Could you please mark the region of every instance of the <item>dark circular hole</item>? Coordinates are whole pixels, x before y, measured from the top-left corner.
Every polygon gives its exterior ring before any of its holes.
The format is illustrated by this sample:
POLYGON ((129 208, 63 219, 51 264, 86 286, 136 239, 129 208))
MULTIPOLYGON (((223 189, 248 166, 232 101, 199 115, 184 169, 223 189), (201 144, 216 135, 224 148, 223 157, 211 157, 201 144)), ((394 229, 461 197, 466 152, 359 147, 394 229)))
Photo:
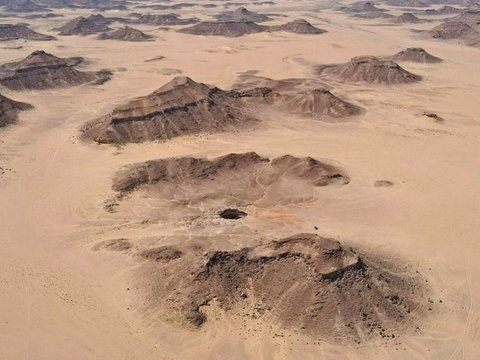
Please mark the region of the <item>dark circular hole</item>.
POLYGON ((237 220, 238 219, 246 217, 248 215, 247 213, 237 209, 233 209, 229 208, 219 212, 219 216, 225 219, 237 220))

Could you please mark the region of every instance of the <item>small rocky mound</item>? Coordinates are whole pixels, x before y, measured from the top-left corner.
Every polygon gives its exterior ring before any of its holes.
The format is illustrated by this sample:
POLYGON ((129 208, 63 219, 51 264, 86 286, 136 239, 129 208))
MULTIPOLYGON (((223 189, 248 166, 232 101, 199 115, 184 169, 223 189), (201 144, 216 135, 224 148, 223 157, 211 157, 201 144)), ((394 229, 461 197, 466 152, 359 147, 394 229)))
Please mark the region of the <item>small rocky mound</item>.
POLYGON ((452 22, 460 22, 465 23, 473 27, 480 25, 480 10, 468 10, 459 15, 447 20, 447 21, 452 22))
POLYGON ((93 246, 92 250, 97 251, 101 250, 120 251, 126 251, 132 248, 132 244, 131 243, 128 239, 121 238, 119 239, 114 239, 102 241, 93 246))
POLYGON ((95 73, 76 70, 74 66, 78 64, 81 59, 77 58, 63 59, 42 51, 35 51, 24 59, 17 62, 8 63, 0 66, 0 84, 12 90, 40 89, 47 89, 72 86, 79 85, 95 81, 105 80, 106 73, 101 72, 95 73))
POLYGON ((361 12, 359 13, 366 12, 378 12, 385 11, 385 9, 382 9, 375 6, 372 2, 368 1, 359 1, 352 4, 348 7, 344 7, 340 8, 341 11, 350 12, 361 12))
POLYGON ((283 31, 300 34, 321 34, 327 32, 327 31, 316 27, 311 24, 303 19, 299 19, 285 24, 269 27, 273 31, 283 31))
POLYGON ((333 184, 348 184, 349 178, 338 168, 309 157, 301 158, 287 155, 270 160, 253 153, 230 154, 210 160, 190 157, 170 158, 149 161, 130 165, 121 170, 113 177, 112 189, 122 195, 137 190, 148 191, 160 199, 167 199, 170 207, 177 203, 183 207, 187 204, 201 204, 203 209, 229 206, 233 208, 250 205, 265 206, 303 202, 314 198, 313 189, 333 184))
POLYGON ((454 39, 460 39, 464 40, 472 38, 479 35, 479 33, 466 23, 460 22, 447 22, 439 25, 427 32, 432 38, 439 39, 447 40, 454 39))
POLYGON ((216 320, 208 318, 207 306, 214 304, 227 314, 237 319, 268 319, 269 324, 318 338, 339 341, 345 343, 363 341, 378 338, 393 338, 403 331, 416 328, 419 316, 429 307, 420 275, 410 275, 390 263, 369 255, 361 255, 351 248, 335 240, 312 234, 299 234, 286 238, 272 241, 265 244, 231 251, 212 250, 202 256, 194 251, 186 252, 181 261, 165 264, 155 264, 159 270, 159 275, 153 279, 147 301, 150 305, 149 310, 156 310, 163 319, 179 323, 192 328, 199 328, 206 322, 216 320))
POLYGON ((389 187, 394 186, 394 183, 392 181, 388 180, 377 180, 374 182, 374 186, 377 187, 389 187))
POLYGON ((236 209, 229 208, 219 212, 219 216, 224 219, 233 220, 237 220, 246 217, 248 214, 246 212, 236 209))
POLYGON ((445 120, 442 117, 435 113, 431 112, 423 112, 422 116, 426 117, 435 121, 436 122, 442 123, 445 120))
POLYGON ((421 77, 411 73, 404 69, 396 63, 392 61, 382 60, 373 56, 365 56, 363 57, 354 57, 349 63, 337 65, 323 66, 317 68, 320 74, 329 77, 337 78, 343 81, 354 82, 360 82, 375 83, 387 85, 412 83, 420 81, 421 77))
POLYGON ((175 25, 188 25, 197 23, 200 21, 196 18, 189 18, 183 19, 179 17, 175 14, 147 14, 139 17, 138 19, 131 21, 132 23, 150 25, 160 26, 175 25))
POLYGON ((99 34, 98 39, 103 40, 113 40, 130 41, 134 42, 147 41, 151 41, 153 38, 153 36, 145 34, 145 33, 137 29, 127 26, 108 33, 99 34))
POLYGON ((15 25, 11 24, 0 24, 0 41, 16 40, 21 39, 42 41, 46 41, 55 40, 53 36, 41 34, 32 30, 26 26, 19 24, 15 25))
POLYGON ((312 90, 295 94, 284 94, 278 93, 273 95, 272 100, 272 105, 284 111, 307 117, 316 118, 335 118, 333 119, 356 116, 362 113, 362 109, 335 96, 329 90, 323 89, 314 89, 312 90))
POLYGON ((110 31, 111 29, 108 25, 114 20, 106 18, 99 14, 97 15, 91 15, 88 17, 78 17, 68 22, 59 28, 53 29, 59 31, 59 34, 64 36, 79 35, 89 35, 97 33, 110 31))
POLYGON ((25 0, 27 1, 11 3, 4 8, 6 12, 19 13, 40 12, 42 12, 51 11, 46 7, 38 4, 30 0, 25 0))
POLYGON ((244 7, 240 7, 234 11, 230 11, 224 12, 215 16, 217 20, 221 21, 246 22, 264 22, 272 19, 266 15, 253 12, 250 11, 244 7))
POLYGON ((426 33, 429 35, 427 36, 435 39, 450 40, 459 40, 469 46, 476 47, 480 47, 480 27, 478 31, 474 28, 467 24, 462 22, 445 22, 435 27, 426 33))
POLYGON ((408 48, 396 54, 391 58, 393 61, 400 62, 404 61, 405 62, 430 63, 438 63, 444 61, 440 58, 432 55, 427 52, 422 48, 408 48))
POLYGON ((428 7, 431 6, 427 3, 419 0, 385 0, 384 3, 391 6, 402 7, 420 8, 424 7, 428 7))
POLYGON ((0 127, 2 127, 12 123, 16 121, 19 112, 27 110, 33 109, 33 106, 29 104, 15 101, 8 98, 0 94, 0 127))
POLYGON ((264 26, 257 24, 253 22, 247 22, 225 21, 217 22, 205 21, 198 24, 185 28, 179 30, 179 32, 189 34, 198 35, 219 36, 232 37, 236 37, 243 36, 248 34, 259 33, 267 30, 269 28, 264 26))
POLYGON ((163 246, 155 248, 146 250, 140 253, 140 256, 145 259, 163 263, 167 263, 178 258, 182 257, 183 252, 179 250, 172 246, 163 246))
POLYGON ((393 19, 396 17, 395 16, 385 12, 378 11, 376 12, 370 12, 354 14, 353 17, 357 18, 368 19, 393 19))
POLYGON ((345 117, 354 116, 361 114, 363 110, 359 107, 339 98, 326 89, 324 84, 308 79, 292 79, 276 80, 244 74, 239 77, 240 81, 233 86, 238 95, 250 102, 257 103, 270 106, 275 109, 285 112, 316 119, 336 119, 345 117))
POLYGON ((423 19, 418 18, 418 17, 411 13, 403 13, 403 14, 399 16, 394 19, 394 22, 399 23, 421 23, 426 21, 423 19))
POLYGON ((39 3, 47 5, 52 8, 66 8, 75 10, 78 9, 95 9, 100 11, 109 10, 126 10, 127 1, 121 0, 37 0, 39 3))
POLYGON ((100 143, 115 143, 138 142, 152 140, 167 140, 178 136, 206 132, 216 132, 231 129, 237 129, 242 126, 250 124, 257 121, 246 109, 241 101, 228 92, 196 82, 186 77, 177 77, 151 94, 131 101, 116 108, 109 114, 88 124, 83 131, 85 137, 100 143))
POLYGON ((438 9, 427 9, 421 12, 422 15, 436 16, 439 15, 448 15, 452 14, 461 13, 462 9, 450 6, 444 6, 438 9))

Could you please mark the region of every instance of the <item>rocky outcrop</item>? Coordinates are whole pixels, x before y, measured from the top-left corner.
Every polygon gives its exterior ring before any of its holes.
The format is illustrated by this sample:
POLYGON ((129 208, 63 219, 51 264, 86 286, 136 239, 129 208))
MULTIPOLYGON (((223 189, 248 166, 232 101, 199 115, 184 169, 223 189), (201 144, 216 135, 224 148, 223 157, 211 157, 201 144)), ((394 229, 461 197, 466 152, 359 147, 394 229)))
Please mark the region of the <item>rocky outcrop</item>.
POLYGON ((91 15, 88 17, 78 17, 68 22, 59 28, 55 29, 55 30, 59 31, 59 34, 64 36, 77 35, 89 35, 97 33, 104 32, 111 30, 111 29, 108 25, 114 21, 105 17, 99 14, 97 15, 91 15))
POLYGON ((385 60, 372 56, 354 57, 349 63, 337 65, 329 65, 317 67, 318 73, 323 76, 329 77, 348 82, 361 82, 382 84, 386 85, 414 83, 420 81, 421 77, 407 71, 393 61, 385 60))
POLYGON ((8 5, 4 7, 4 8, 6 12, 19 13, 41 12, 44 12, 51 11, 46 7, 38 4, 30 0, 26 0, 21 2, 8 4, 8 5))
POLYGON ((316 27, 311 24, 307 21, 303 19, 298 19, 300 20, 295 20, 291 22, 284 24, 270 27, 270 31, 283 31, 300 34, 322 34, 327 32, 327 31, 316 27))
POLYGON ((444 61, 440 58, 432 55, 427 52, 422 48, 408 48, 401 51, 391 57, 391 60, 398 62, 402 62, 402 61, 406 62, 429 63, 438 63, 444 61))
POLYGON ((354 3, 347 7, 341 7, 340 10, 346 12, 360 13, 371 12, 376 12, 387 11, 384 9, 382 9, 375 6, 373 2, 367 1, 360 1, 354 3))
POLYGON ((260 14, 250 11, 244 7, 241 7, 233 11, 224 12, 215 16, 217 20, 221 21, 238 22, 263 22, 271 20, 269 16, 262 14, 260 14))
POLYGON ((186 77, 177 77, 151 94, 131 101, 114 109, 111 113, 90 123, 83 129, 84 137, 100 143, 115 143, 138 142, 150 140, 167 140, 178 136, 206 132, 214 132, 238 128, 253 123, 257 121, 238 98, 228 92, 196 82, 186 77))
POLYGON ((41 34, 32 30, 25 25, 17 24, 18 25, 8 24, 0 24, 0 41, 16 40, 21 39, 40 41, 45 41, 56 40, 53 36, 41 34))
POLYGON ((106 33, 100 34, 97 39, 104 40, 114 40, 129 41, 134 42, 149 41, 153 40, 153 36, 148 35, 141 31, 128 26, 106 33))
POLYGON ((230 154, 210 160, 190 157, 159 159, 131 165, 120 171, 114 178, 112 188, 119 192, 128 192, 149 185, 173 183, 177 184, 197 182, 198 187, 202 181, 211 183, 220 179, 231 178, 235 175, 242 177, 260 177, 259 181, 265 184, 272 182, 281 182, 282 178, 289 177, 302 180, 314 186, 325 186, 332 183, 341 183, 346 184, 350 179, 335 167, 309 157, 302 158, 286 155, 272 160, 262 157, 255 153, 230 154))
POLYGON ((269 28, 264 26, 257 24, 253 22, 244 22, 228 21, 214 22, 206 21, 186 28, 180 29, 179 32, 188 34, 199 35, 219 36, 232 37, 237 37, 249 34, 259 33, 267 30, 269 28))
POLYGON ((421 23, 426 21, 426 20, 418 18, 418 17, 411 13, 403 13, 403 14, 393 19, 394 22, 403 24, 406 23, 421 23))
POLYGON ((19 112, 32 109, 34 107, 29 104, 15 101, 8 98, 0 94, 0 128, 16 121, 19 112))
POLYGON ((431 38, 445 40, 456 40, 460 41, 469 46, 480 47, 480 31, 478 31, 473 27, 463 22, 456 22, 450 21, 441 24, 426 32, 426 35, 431 38))
POLYGON ((413 276, 390 262, 367 254, 359 254, 356 250, 333 239, 311 234, 298 234, 293 236, 235 250, 209 249, 194 249, 176 246, 158 250, 152 249, 154 255, 146 259, 145 265, 160 274, 150 281, 147 311, 158 313, 162 319, 194 329, 201 327, 207 322, 215 322, 215 317, 210 318, 205 310, 207 305, 214 305, 227 316, 234 316, 236 324, 255 319, 257 325, 265 319, 279 331, 287 329, 316 338, 352 343, 370 339, 393 338, 406 329, 415 328, 418 320, 428 306, 424 282, 420 275, 413 276), (159 261, 154 254, 160 250, 159 261), (164 252, 175 256, 163 256, 164 252))
POLYGON ((146 14, 140 16, 136 19, 129 22, 136 24, 142 24, 159 26, 178 25, 188 25, 197 23, 200 21, 196 18, 181 18, 175 14, 146 14))
POLYGON ((36 51, 31 54, 22 60, 15 62, 4 64, 0 66, 0 84, 12 90, 19 90, 34 89, 39 90, 65 87, 79 85, 105 79, 108 74, 101 72, 85 72, 75 69, 75 65, 79 64, 80 58, 63 59, 47 53, 43 51, 36 51))

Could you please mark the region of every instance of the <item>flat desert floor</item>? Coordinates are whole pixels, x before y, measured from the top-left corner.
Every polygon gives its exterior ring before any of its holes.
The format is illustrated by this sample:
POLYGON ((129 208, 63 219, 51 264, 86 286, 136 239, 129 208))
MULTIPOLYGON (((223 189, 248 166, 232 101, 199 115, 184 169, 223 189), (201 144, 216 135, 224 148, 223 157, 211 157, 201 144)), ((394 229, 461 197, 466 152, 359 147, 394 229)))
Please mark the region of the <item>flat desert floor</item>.
MULTIPOLYGON (((103 85, 41 91, 2 91, 3 95, 35 105, 35 109, 21 114, 17 123, 0 130, 0 164, 5 170, 0 179, 0 359, 349 359, 480 359, 480 351, 480 122, 478 106, 480 90, 480 50, 460 44, 424 39, 410 29, 430 29, 432 24, 386 26, 379 20, 362 20, 306 2, 279 2, 266 12, 283 12, 291 19, 302 17, 328 32, 317 37, 279 32, 254 34, 236 38, 188 35, 139 25, 157 38, 152 42, 99 41, 94 36, 59 36, 55 42, 23 42, 20 49, 1 43, 0 63, 16 60, 40 49, 61 57, 82 56, 89 60, 84 69, 112 69, 113 78, 103 85), (97 242, 115 238, 131 238, 139 247, 157 241, 184 241, 189 237, 210 237, 214 241, 250 245, 258 238, 278 238, 304 232, 313 232, 371 252, 396 258, 420 272, 431 289, 431 309, 421 321, 421 330, 408 332, 390 340, 374 339, 357 344, 342 344, 300 335, 254 319, 241 326, 213 306, 206 310, 212 320, 197 330, 188 330, 162 321, 144 310, 141 264, 137 257, 109 251, 91 251, 97 242), (116 146, 94 144, 78 139, 81 126, 134 97, 149 94, 179 74, 226 90, 233 86, 242 72, 255 71, 257 75, 277 79, 314 77, 313 65, 341 63, 360 55, 388 56, 408 47, 420 47, 445 60, 439 64, 402 63, 404 68, 424 78, 420 83, 396 86, 332 83, 334 93, 367 110, 361 115, 345 121, 325 122, 289 115, 265 114, 260 125, 246 130, 180 137, 163 142, 149 142, 116 146), (217 222, 207 225, 162 220, 156 202, 141 193, 122 202, 117 213, 105 212, 104 202, 113 197, 112 177, 124 165, 148 160, 176 156, 215 157, 229 153, 251 151, 272 158, 286 154, 324 159, 346 170, 351 180, 348 186, 319 189, 314 195, 315 201, 287 206, 280 204, 256 211, 256 215, 240 223, 217 222), (421 115, 425 110, 437 113, 446 120, 440 123, 421 115), (395 184, 390 187, 374 187, 376 180, 389 180, 395 184), (157 61, 144 61, 160 56, 166 57, 157 61)), ((28 21, 36 31, 56 35, 51 29, 66 21, 62 19, 28 21)), ((191 8, 180 11, 183 16, 198 15, 191 8)), ((90 11, 65 11, 68 18, 90 11)))

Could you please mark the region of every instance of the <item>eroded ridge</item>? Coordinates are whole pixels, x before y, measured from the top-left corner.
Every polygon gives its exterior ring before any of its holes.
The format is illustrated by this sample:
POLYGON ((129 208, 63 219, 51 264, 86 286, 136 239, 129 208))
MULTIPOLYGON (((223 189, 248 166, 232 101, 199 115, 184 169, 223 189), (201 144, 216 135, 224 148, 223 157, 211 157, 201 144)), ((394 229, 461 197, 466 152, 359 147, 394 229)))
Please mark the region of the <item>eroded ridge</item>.
POLYGON ((321 237, 314 234, 299 234, 286 238, 272 241, 265 244, 231 251, 213 250, 202 252, 198 247, 188 250, 169 247, 154 250, 163 256, 146 256, 142 253, 142 257, 154 261, 151 265, 156 267, 162 275, 150 279, 152 289, 148 301, 150 310, 155 309, 163 319, 192 328, 198 328, 213 320, 208 317, 209 305, 214 305, 226 314, 245 321, 267 319, 276 326, 325 340, 353 341, 357 342, 376 337, 392 338, 416 324, 416 320, 425 307, 424 290, 419 278, 399 271, 395 265, 372 256, 363 255, 333 239, 321 237))

